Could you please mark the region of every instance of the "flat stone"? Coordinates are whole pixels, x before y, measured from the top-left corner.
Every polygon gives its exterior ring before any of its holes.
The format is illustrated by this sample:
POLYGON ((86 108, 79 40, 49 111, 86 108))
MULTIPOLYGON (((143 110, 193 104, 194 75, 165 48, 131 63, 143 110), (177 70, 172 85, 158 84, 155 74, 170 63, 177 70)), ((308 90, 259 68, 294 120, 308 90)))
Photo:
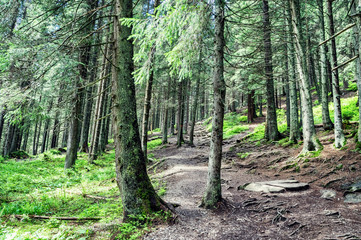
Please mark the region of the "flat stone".
POLYGON ((276 180, 274 181, 260 182, 263 184, 279 187, 284 188, 287 190, 292 191, 294 191, 306 189, 310 186, 306 183, 300 183, 296 180, 276 180))
POLYGON ((291 191, 295 191, 307 189, 310 186, 306 183, 300 183, 296 180, 273 180, 275 181, 259 182, 255 182, 247 184, 242 187, 244 190, 251 191, 259 192, 272 193, 277 193, 287 191, 285 190, 291 191))
POLYGON ((325 190, 321 190, 320 193, 322 194, 321 197, 321 198, 328 199, 332 199, 336 197, 336 192, 333 190, 327 189, 323 189, 325 190))
POLYGON ((361 193, 349 193, 351 194, 347 194, 345 197, 345 198, 344 202, 347 203, 361 203, 361 193))
POLYGON ((244 188, 244 190, 256 192, 274 193, 284 192, 285 190, 284 188, 280 187, 263 184, 262 184, 255 182, 256 183, 251 183, 246 185, 244 188))

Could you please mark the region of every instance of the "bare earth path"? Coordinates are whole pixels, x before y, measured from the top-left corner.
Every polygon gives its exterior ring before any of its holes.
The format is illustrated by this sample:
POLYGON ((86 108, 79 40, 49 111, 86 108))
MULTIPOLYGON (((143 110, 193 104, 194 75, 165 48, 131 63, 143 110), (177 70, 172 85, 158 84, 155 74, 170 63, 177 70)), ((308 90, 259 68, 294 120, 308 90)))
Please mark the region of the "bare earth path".
POLYGON ((152 177, 164 180, 167 184, 167 192, 163 199, 169 202, 180 204, 176 209, 179 217, 178 223, 170 226, 160 226, 154 231, 146 235, 144 239, 185 239, 189 240, 196 239, 361 239, 361 211, 360 204, 347 204, 343 202, 342 192, 337 192, 336 198, 329 200, 320 197, 321 187, 315 183, 311 185, 310 189, 303 191, 274 194, 257 193, 238 190, 238 186, 251 182, 278 179, 295 178, 300 181, 310 182, 306 177, 302 178, 289 172, 281 173, 258 169, 256 164, 244 164, 234 152, 252 152, 253 157, 251 163, 255 161, 259 162, 292 157, 296 151, 288 149, 278 149, 271 145, 256 146, 245 143, 236 143, 237 139, 247 134, 247 132, 225 141, 224 148, 224 160, 222 164, 222 185, 223 197, 227 202, 221 205, 218 210, 206 210, 198 207, 204 191, 207 175, 207 165, 209 149, 207 133, 198 124, 197 129, 196 148, 185 145, 176 149, 174 137, 170 139, 170 143, 167 147, 154 152, 156 159, 166 159, 163 164, 152 177))

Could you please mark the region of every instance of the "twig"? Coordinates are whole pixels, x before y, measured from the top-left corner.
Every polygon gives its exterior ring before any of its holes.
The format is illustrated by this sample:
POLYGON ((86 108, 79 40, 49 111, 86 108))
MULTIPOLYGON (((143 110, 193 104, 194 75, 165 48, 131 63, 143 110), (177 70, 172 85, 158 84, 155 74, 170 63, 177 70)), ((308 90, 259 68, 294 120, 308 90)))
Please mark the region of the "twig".
POLYGON ((306 225, 300 225, 298 228, 289 235, 290 237, 294 235, 295 233, 305 226, 306 225))
MULTIPOLYGON (((99 220, 102 218, 96 217, 88 217, 84 218, 76 217, 62 217, 46 216, 32 215, 28 215, 29 218, 36 219, 51 219, 53 218, 59 220, 64 220, 75 221, 80 220, 78 221, 95 220, 99 220)), ((20 219, 24 218, 24 215, 14 215, 15 218, 20 219)))

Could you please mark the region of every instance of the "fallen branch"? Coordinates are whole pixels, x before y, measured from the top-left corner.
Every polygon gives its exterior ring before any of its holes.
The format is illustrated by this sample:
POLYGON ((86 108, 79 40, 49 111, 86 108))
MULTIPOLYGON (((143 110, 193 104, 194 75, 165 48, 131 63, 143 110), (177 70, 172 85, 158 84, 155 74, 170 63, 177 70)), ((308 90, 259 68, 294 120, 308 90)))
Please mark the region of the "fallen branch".
POLYGON ((83 197, 91 198, 92 199, 103 200, 107 200, 113 198, 119 198, 119 196, 109 197, 97 196, 93 195, 83 194, 83 197))
POLYGON ((289 235, 291 237, 292 236, 302 228, 306 226, 304 225, 300 225, 298 228, 289 235))
POLYGON ((163 159, 149 167, 148 168, 147 170, 149 171, 153 169, 165 161, 166 159, 165 158, 163 159))
MULTIPOLYGON (((61 220, 78 221, 84 221, 91 220, 95 221, 96 220, 101 220, 101 218, 97 217, 87 217, 83 218, 79 217, 61 217, 47 216, 31 215, 27 215, 29 218, 34 219, 54 219, 61 220)), ((19 219, 23 219, 24 217, 24 215, 12 215, 16 218, 19 219)))

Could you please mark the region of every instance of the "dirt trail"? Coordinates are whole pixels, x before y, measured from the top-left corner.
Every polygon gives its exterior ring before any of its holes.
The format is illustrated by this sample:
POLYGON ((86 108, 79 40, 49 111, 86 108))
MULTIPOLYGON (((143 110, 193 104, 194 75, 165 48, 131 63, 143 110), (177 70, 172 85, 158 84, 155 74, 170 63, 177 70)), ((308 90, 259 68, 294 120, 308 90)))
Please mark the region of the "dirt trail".
POLYGON ((170 138, 170 143, 167 147, 154 152, 156 159, 166 159, 163 164, 152 177, 164 180, 167 184, 167 193, 163 198, 168 202, 180 204, 176 209, 179 217, 179 223, 169 226, 160 226, 154 231, 146 235, 145 239, 239 239, 361 239, 361 231, 359 227, 361 223, 361 210, 359 204, 343 204, 342 192, 337 192, 336 199, 328 200, 320 198, 321 187, 316 184, 312 184, 309 190, 297 192, 289 192, 278 194, 269 194, 249 192, 236 189, 241 185, 251 182, 278 179, 293 178, 302 181, 300 177, 290 172, 280 173, 274 173, 264 166, 266 170, 257 169, 257 165, 242 162, 236 154, 238 152, 252 152, 253 157, 251 162, 266 162, 276 158, 292 158, 295 154, 295 150, 276 147, 272 145, 255 146, 251 144, 240 144, 235 141, 247 134, 246 132, 225 141, 224 148, 224 160, 222 164, 222 193, 226 203, 221 205, 217 211, 206 210, 199 207, 205 187, 207 175, 207 165, 209 150, 209 135, 204 130, 201 125, 197 125, 195 147, 184 145, 180 148, 176 148, 174 138, 170 138))

